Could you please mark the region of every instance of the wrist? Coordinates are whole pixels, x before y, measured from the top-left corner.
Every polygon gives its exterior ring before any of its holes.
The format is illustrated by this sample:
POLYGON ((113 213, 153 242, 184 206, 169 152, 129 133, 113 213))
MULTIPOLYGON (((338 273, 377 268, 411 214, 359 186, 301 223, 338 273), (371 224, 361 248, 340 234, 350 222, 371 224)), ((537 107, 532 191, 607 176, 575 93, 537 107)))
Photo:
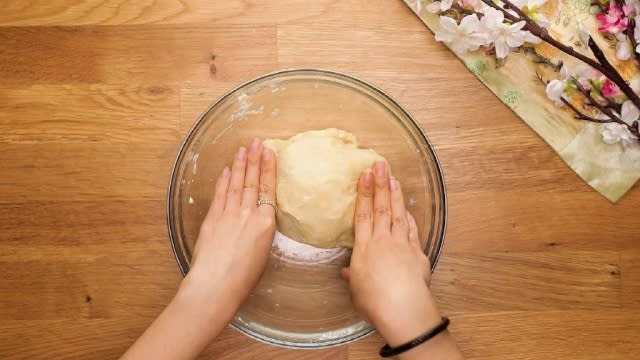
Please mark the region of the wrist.
POLYGON ((191 269, 182 282, 174 299, 178 306, 188 308, 187 311, 198 312, 197 316, 203 317, 207 319, 223 319, 227 322, 231 321, 238 310, 240 306, 240 301, 236 301, 232 293, 222 285, 225 283, 217 280, 199 272, 195 269, 191 269))
POLYGON ((402 313, 389 313, 384 317, 380 318, 375 325, 380 334, 391 347, 396 347, 412 340, 440 324, 442 319, 435 302, 428 291, 420 301, 416 301, 412 306, 408 306, 400 311, 402 313))

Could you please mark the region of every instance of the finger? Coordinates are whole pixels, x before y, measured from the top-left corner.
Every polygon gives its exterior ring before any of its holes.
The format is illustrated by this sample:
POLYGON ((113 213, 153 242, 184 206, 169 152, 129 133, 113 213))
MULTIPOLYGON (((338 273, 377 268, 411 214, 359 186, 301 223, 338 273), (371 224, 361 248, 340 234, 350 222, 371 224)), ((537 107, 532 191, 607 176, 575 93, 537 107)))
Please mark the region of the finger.
POLYGON ((425 245, 421 243, 418 232, 417 224, 413 216, 408 212, 406 212, 406 214, 408 225, 409 239, 409 243, 417 247, 421 250, 423 250, 424 246, 425 245))
POLYGON ((345 281, 350 282, 350 269, 347 267, 343 267, 345 268, 341 268, 341 275, 345 281))
MULTIPOLYGON (((268 148, 263 148, 260 169, 259 192, 259 199, 267 199, 276 201, 276 158, 274 152, 268 148)), ((272 216, 275 216, 275 210, 272 206, 266 205, 259 206, 259 212, 272 216)))
POLYGON ((355 209, 354 216, 354 234, 355 242, 354 246, 366 242, 371 238, 373 230, 373 208, 374 182, 372 172, 367 170, 361 174, 358 183, 355 209))
POLYGON ((255 207, 258 199, 260 175, 261 157, 263 148, 259 139, 255 138, 252 142, 249 148, 246 173, 245 177, 243 194, 242 199, 242 207, 255 207))
POLYGON ((210 209, 207 215, 208 218, 215 219, 219 218, 222 214, 224 210, 227 196, 227 192, 229 184, 230 176, 230 171, 228 167, 225 167, 222 172, 219 176, 216 183, 214 197, 212 201, 210 209))
POLYGON ((240 147, 235 156, 231 171, 231 175, 230 182, 227 194, 226 208, 234 208, 239 207, 241 200, 244 187, 245 175, 247 160, 247 153, 246 148, 240 147))
POLYGON ((407 218, 403 195, 399 181, 392 176, 389 183, 391 203, 391 214, 392 218, 391 231, 393 238, 400 241, 408 241, 409 225, 407 218))
POLYGON ((389 174, 387 164, 383 161, 377 161, 374 165, 374 178, 375 182, 374 201, 374 234, 384 234, 390 232, 391 224, 390 205, 389 174))

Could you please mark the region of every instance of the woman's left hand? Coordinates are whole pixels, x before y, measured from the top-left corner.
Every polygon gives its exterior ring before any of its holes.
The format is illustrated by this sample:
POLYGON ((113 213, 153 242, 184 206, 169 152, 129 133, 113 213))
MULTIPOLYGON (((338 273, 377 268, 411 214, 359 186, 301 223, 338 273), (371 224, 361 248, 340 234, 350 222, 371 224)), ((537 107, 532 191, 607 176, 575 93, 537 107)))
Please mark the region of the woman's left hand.
POLYGON ((213 201, 206 217, 202 224, 196 244, 191 268, 183 284, 188 290, 208 299, 225 299, 229 320, 249 295, 259 280, 267 262, 276 227, 274 207, 264 204, 258 207, 256 202, 260 199, 276 200, 276 158, 274 152, 264 147, 259 139, 254 139, 248 150, 242 147, 236 152, 231 169, 225 168, 218 178, 213 201))

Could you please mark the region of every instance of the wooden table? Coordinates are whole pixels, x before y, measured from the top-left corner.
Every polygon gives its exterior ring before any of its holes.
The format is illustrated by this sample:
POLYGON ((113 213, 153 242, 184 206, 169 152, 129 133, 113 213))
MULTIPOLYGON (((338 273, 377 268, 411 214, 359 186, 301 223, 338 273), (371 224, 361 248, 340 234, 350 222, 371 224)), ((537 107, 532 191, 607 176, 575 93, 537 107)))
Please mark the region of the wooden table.
MULTIPOLYGON (((476 80, 400 1, 330 0, 188 1, 44 1, 4 0, 0 5, 0 305, 0 359, 115 359, 136 339, 174 294, 181 278, 168 243, 165 222, 165 192, 170 169, 182 137, 205 107, 236 84, 263 73, 287 67, 324 67, 352 73, 386 89, 419 119, 438 152, 443 166, 449 194, 449 225, 445 250, 432 284, 444 312, 452 316, 452 332, 469 359, 640 359, 640 189, 634 189, 615 206, 592 190, 571 171, 549 147, 476 80)), ((345 347, 320 351, 292 351, 264 345, 226 329, 201 358, 232 359, 373 359, 382 341, 377 335, 345 347)))

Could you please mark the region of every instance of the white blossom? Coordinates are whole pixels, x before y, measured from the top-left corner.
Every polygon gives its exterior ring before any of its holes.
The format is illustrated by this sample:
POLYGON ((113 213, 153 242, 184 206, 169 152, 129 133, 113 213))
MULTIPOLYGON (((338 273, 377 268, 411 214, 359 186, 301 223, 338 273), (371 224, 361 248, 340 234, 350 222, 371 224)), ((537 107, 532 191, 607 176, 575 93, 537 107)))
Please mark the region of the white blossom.
POLYGON ((440 31, 436 32, 435 39, 446 44, 458 55, 462 55, 469 51, 475 51, 481 46, 487 44, 487 35, 480 31, 480 22, 477 16, 475 14, 465 16, 458 25, 452 17, 440 16, 440 31))
POLYGON ((631 126, 640 116, 640 111, 635 105, 632 101, 628 100, 623 103, 621 108, 620 119, 631 126))
POLYGON ((591 88, 591 79, 596 78, 600 76, 598 72, 588 66, 580 64, 572 68, 570 68, 565 65, 563 65, 560 71, 561 78, 564 80, 568 80, 574 78, 580 82, 580 83, 585 89, 590 90, 591 88))
POLYGON ((567 79, 571 77, 576 77, 574 78, 586 80, 598 77, 599 73, 595 70, 588 66, 583 64, 579 64, 572 68, 568 68, 565 64, 561 69, 560 73, 564 76, 563 79, 567 79))
POLYGON ((554 79, 547 84, 546 89, 546 94, 548 98, 554 102, 556 106, 563 106, 564 102, 562 101, 564 93, 566 86, 566 81, 554 79))
POLYGON ((578 22, 577 28, 578 34, 581 40, 581 41, 585 47, 588 47, 588 43, 590 38, 590 34, 589 33, 585 26, 580 22, 579 24, 578 22))
MULTIPOLYGON (((610 123, 601 124, 601 129, 600 129, 603 142, 607 144, 611 144, 622 143, 623 148, 638 141, 638 138, 633 134, 631 132, 628 127, 622 124, 612 122, 610 123)), ((620 113, 613 113, 627 124, 631 125, 640 118, 640 111, 631 100, 627 100, 622 105, 620 113)), ((597 118, 603 120, 611 119, 607 116, 603 114, 597 118)))
POLYGON ((525 20, 511 24, 504 23, 504 16, 503 12, 494 8, 490 8, 485 11, 481 21, 490 43, 493 43, 497 58, 502 59, 508 55, 512 49, 518 48, 526 42, 535 43, 539 43, 541 40, 533 35, 528 31, 521 30, 526 24, 525 20))
POLYGON ((535 11, 547 2, 547 0, 511 0, 511 3, 515 5, 519 8, 521 9, 526 8, 531 11, 535 11))
POLYGON ((538 13, 535 17, 535 22, 542 27, 546 29, 549 29, 551 26, 551 21, 544 15, 540 13, 538 13))
POLYGON ((485 9, 489 8, 490 6, 485 3, 481 0, 458 0, 464 8, 471 8, 477 12, 483 13, 485 9))
POLYGON ((631 58, 633 50, 631 43, 626 35, 622 34, 623 33, 619 33, 615 35, 617 39, 616 47, 616 51, 615 55, 617 59, 622 60, 628 60, 631 58))
POLYGON ((473 9, 474 11, 481 12, 488 7, 482 0, 437 0, 430 3, 426 8, 428 12, 435 13, 440 13, 448 10, 455 4, 467 9, 473 9))
POLYGON ((526 13, 527 15, 539 25, 549 30, 551 23, 545 15, 538 11, 548 0, 512 0, 511 2, 526 13))
POLYGON ((443 12, 448 10, 452 7, 453 3, 453 0, 442 0, 440 1, 435 1, 430 4, 426 7, 427 11, 431 12, 432 13, 436 13, 443 12))
POLYGON ((621 143, 625 147, 635 142, 639 139, 631 133, 627 127, 621 124, 617 123, 606 123, 601 125, 601 134, 603 142, 607 144, 612 144, 621 143))

